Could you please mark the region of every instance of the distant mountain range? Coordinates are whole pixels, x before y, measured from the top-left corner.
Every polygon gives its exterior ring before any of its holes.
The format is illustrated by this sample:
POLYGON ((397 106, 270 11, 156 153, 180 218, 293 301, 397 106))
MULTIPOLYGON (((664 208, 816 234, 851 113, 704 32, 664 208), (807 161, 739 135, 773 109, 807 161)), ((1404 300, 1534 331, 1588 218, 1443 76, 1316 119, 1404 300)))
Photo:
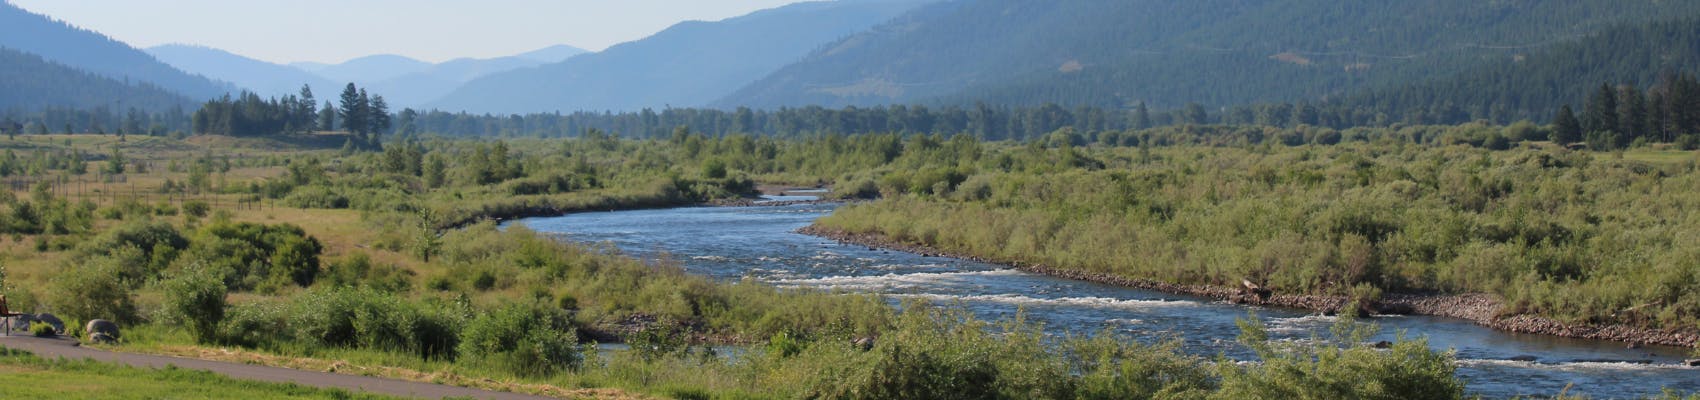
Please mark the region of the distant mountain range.
MULTIPOLYGON (((0 47, 36 55, 43 60, 108 78, 129 85, 145 82, 163 89, 194 98, 209 98, 220 95, 232 89, 231 85, 181 71, 157 60, 153 57, 124 43, 95 32, 79 28, 17 7, 7 2, 0 2, 0 47)), ((87 81, 81 79, 60 81, 66 83, 87 81)), ((12 57, 12 61, 26 62, 23 58, 12 57)))
POLYGON ((260 61, 224 51, 202 46, 170 44, 145 49, 149 54, 173 66, 188 71, 195 71, 227 82, 262 95, 273 96, 298 93, 303 85, 311 85, 317 97, 323 98, 341 85, 323 77, 297 68, 260 61))
POLYGON ((38 111, 46 107, 59 107, 73 109, 88 109, 105 108, 119 113, 132 107, 142 110, 157 112, 176 107, 192 109, 193 101, 175 92, 143 82, 127 83, 46 60, 35 54, 0 47, 0 110, 38 111))
POLYGON ((908 103, 1036 105, 1044 103, 1124 107, 1144 102, 1159 108, 1178 108, 1188 103, 1222 106, 1267 102, 1327 99, 1379 88, 1391 88, 1480 68, 1485 64, 1508 64, 1533 51, 1573 41, 1618 24, 1639 23, 1700 14, 1700 2, 1589 0, 1564 1, 1396 0, 1079 0, 1048 2, 1017 0, 979 0, 936 3, 870 30, 827 44, 809 56, 713 103, 721 108, 744 105, 761 108, 807 104, 834 106, 908 103))
POLYGON ((641 108, 692 107, 703 105, 804 56, 822 44, 884 22, 921 4, 925 0, 857 0, 849 1, 799 3, 715 22, 688 21, 678 24, 647 38, 617 45, 600 52, 571 58, 564 62, 494 74, 470 82, 429 106, 440 109, 508 113, 567 111, 636 110, 641 108))
POLYGON ((355 83, 371 92, 385 96, 389 103, 398 107, 415 107, 444 95, 468 81, 489 74, 565 60, 586 51, 570 46, 558 45, 512 56, 487 59, 462 58, 434 64, 396 55, 377 55, 358 58, 337 64, 301 62, 281 65, 249 58, 221 50, 191 45, 163 45, 148 49, 149 53, 174 66, 232 82, 241 87, 266 96, 278 96, 298 93, 303 84, 311 86, 316 96, 322 98, 336 94, 348 83, 355 83))
POLYGON ((47 104, 97 104, 88 93, 109 93, 112 104, 177 103, 160 97, 160 91, 199 101, 244 88, 269 97, 296 93, 302 84, 312 85, 318 98, 330 99, 349 81, 387 98, 393 109, 408 107, 495 114, 681 108, 865 107, 898 104, 941 106, 1032 106, 1044 104, 1126 109, 1142 103, 1163 111, 1199 104, 1214 112, 1244 105, 1301 102, 1372 114, 1431 113, 1446 117, 1419 120, 1538 118, 1562 104, 1578 104, 1587 91, 1607 82, 1649 85, 1668 72, 1696 72, 1700 57, 1700 2, 1637 0, 1360 0, 840 0, 796 3, 723 20, 682 22, 650 36, 591 53, 564 45, 493 59, 460 59, 434 64, 395 55, 374 55, 336 64, 263 62, 216 49, 179 45, 158 46, 144 53, 115 40, 7 5, 0 6, 0 47, 11 49, 0 66, 16 73, 0 79, 8 87, 82 94, 63 99, 44 94, 9 97, 13 107, 47 104))

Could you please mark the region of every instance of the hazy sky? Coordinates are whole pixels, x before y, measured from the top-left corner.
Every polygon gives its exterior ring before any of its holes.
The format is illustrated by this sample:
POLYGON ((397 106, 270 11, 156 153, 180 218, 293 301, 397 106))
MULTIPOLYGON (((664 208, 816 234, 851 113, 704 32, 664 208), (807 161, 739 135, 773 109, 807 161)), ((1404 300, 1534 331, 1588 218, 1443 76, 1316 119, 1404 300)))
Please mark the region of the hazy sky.
POLYGON ((484 58, 514 54, 556 44, 567 44, 594 51, 618 43, 642 38, 683 20, 718 20, 800 0, 10 0, 17 6, 111 36, 139 48, 171 43, 200 44, 271 62, 313 61, 334 63, 371 54, 397 54, 433 62, 462 57, 484 58))

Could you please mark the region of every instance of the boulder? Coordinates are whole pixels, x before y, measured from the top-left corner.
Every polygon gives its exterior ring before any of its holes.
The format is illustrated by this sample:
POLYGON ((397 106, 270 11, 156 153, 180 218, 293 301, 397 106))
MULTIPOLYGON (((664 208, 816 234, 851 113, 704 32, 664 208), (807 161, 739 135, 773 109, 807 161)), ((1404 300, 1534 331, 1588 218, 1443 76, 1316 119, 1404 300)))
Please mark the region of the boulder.
POLYGON ((47 313, 40 313, 35 316, 36 320, 53 326, 56 332, 63 334, 65 331, 64 322, 53 314, 47 313))
POLYGON ((113 344, 117 342, 116 338, 107 334, 98 332, 89 335, 89 340, 92 342, 102 344, 113 344))
POLYGON ((1521 355, 1515 356, 1510 358, 1509 360, 1514 361, 1530 362, 1534 362, 1538 360, 1538 356, 1528 355, 1521 355))
POLYGON ((1684 365, 1689 366, 1696 367, 1700 367, 1700 359, 1688 359, 1684 361, 1684 365))
POLYGON ((1373 347, 1379 349, 1387 349, 1392 347, 1393 343, 1388 341, 1378 341, 1373 344, 1373 347))
POLYGON ((853 340, 852 342, 853 346, 862 351, 867 351, 872 349, 874 345, 874 338, 870 337, 861 337, 853 340))
POLYGON ((11 318, 11 329, 15 330, 28 331, 30 323, 36 320, 35 316, 31 314, 21 314, 11 318))
POLYGON ((85 334, 89 335, 91 341, 101 342, 96 338, 96 334, 104 336, 110 339, 115 340, 120 337, 120 333, 118 325, 114 322, 102 319, 89 320, 85 327, 85 334))

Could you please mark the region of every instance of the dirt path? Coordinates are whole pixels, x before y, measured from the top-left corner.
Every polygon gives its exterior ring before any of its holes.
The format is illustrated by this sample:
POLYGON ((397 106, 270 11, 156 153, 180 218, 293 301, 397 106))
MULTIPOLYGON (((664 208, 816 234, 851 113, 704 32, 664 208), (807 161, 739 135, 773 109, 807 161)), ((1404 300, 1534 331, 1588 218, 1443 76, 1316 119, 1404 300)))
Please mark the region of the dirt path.
POLYGON ((546 397, 514 393, 490 391, 428 383, 261 366, 162 356, 113 352, 77 346, 75 341, 61 338, 51 339, 26 336, 0 336, 0 346, 27 351, 44 358, 89 359, 147 368, 161 368, 171 364, 179 368, 209 371, 239 379, 288 383, 327 388, 337 388, 396 396, 426 398, 458 397, 482 399, 550 399, 546 397))

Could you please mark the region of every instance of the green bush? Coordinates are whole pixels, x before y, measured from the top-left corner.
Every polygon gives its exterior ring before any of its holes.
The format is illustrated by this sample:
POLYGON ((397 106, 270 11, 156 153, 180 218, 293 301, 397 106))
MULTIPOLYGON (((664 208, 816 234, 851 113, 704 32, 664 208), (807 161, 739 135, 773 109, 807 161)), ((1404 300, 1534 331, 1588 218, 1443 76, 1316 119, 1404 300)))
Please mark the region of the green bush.
POLYGON ((576 332, 565 315, 559 312, 525 305, 511 304, 480 315, 467 324, 461 335, 462 341, 459 345, 459 354, 490 366, 504 368, 519 375, 538 376, 562 370, 577 368, 583 359, 577 344, 576 332))
POLYGON ((1435 352, 1429 349, 1426 340, 1406 340, 1402 337, 1387 351, 1378 350, 1366 340, 1378 329, 1373 325, 1356 323, 1349 317, 1342 317, 1336 325, 1331 343, 1300 345, 1270 340, 1262 322, 1254 318, 1237 321, 1242 331, 1240 341, 1257 353, 1262 365, 1247 367, 1231 363, 1218 364, 1223 389, 1217 395, 1226 398, 1337 399, 1460 399, 1464 397, 1464 385, 1455 375, 1456 365, 1451 352, 1435 352))
POLYGON ((48 304, 68 318, 77 320, 108 319, 124 324, 136 322, 138 318, 130 284, 124 281, 120 261, 109 257, 96 257, 86 262, 67 266, 48 282, 48 304))
POLYGON ((30 325, 30 330, 33 335, 37 337, 48 338, 57 337, 57 332, 53 326, 49 324, 41 322, 35 322, 30 325))
POLYGON ((186 322, 192 337, 199 343, 212 343, 218 340, 219 326, 225 317, 226 299, 226 287, 218 273, 196 266, 182 271, 176 276, 164 283, 164 309, 176 319, 186 322))

